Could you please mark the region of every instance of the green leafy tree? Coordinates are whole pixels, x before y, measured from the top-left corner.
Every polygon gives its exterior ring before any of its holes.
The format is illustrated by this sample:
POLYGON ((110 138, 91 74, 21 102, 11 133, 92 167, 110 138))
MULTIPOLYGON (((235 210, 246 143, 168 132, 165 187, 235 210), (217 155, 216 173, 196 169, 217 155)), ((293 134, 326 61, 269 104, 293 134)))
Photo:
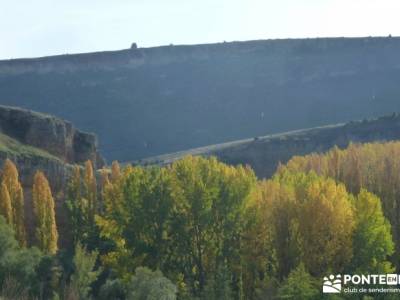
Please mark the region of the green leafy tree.
POLYGON ((53 255, 43 255, 39 265, 36 268, 36 274, 38 282, 38 286, 36 287, 37 293, 42 299, 58 299, 57 296, 62 294, 63 282, 65 278, 62 277, 66 276, 65 271, 61 265, 59 258, 59 256, 53 255))
POLYGON ((99 293, 98 298, 102 300, 107 300, 111 299, 116 300, 122 300, 126 299, 126 290, 124 285, 122 281, 118 279, 107 279, 107 280, 101 287, 99 293))
POLYGON ((85 201, 82 194, 81 171, 79 166, 75 165, 73 170, 72 175, 68 183, 66 199, 66 204, 68 212, 69 222, 72 239, 73 248, 80 242, 86 238, 85 233, 88 229, 86 227, 88 223, 87 216, 87 201, 85 201))
POLYGON ((232 279, 230 278, 231 274, 226 265, 222 263, 215 274, 209 274, 209 278, 207 281, 203 294, 203 299, 208 300, 229 300, 234 299, 233 296, 234 295, 231 286, 232 279))
POLYGON ((76 293, 79 297, 79 299, 90 299, 91 287, 92 283, 97 280, 98 277, 102 270, 99 268, 95 270, 96 261, 99 253, 95 251, 91 252, 87 252, 85 248, 78 243, 75 248, 75 254, 73 260, 74 267, 74 271, 71 277, 71 287, 76 293))
POLYGON ((177 214, 172 225, 172 235, 174 241, 179 241, 175 252, 185 267, 182 272, 190 282, 192 290, 201 295, 207 279, 207 274, 213 274, 223 262, 227 260, 228 268, 234 273, 232 277, 237 285, 233 288, 240 294, 242 277, 242 265, 240 261, 240 253, 242 249, 242 214, 251 192, 256 182, 254 174, 251 169, 242 167, 231 167, 219 162, 214 158, 205 159, 205 158, 189 156, 171 165, 172 170, 177 189, 177 214))
POLYGON ((305 270, 304 264, 300 263, 298 267, 292 271, 279 289, 278 292, 278 298, 281 299, 306 300, 316 299, 320 299, 320 287, 317 283, 315 279, 305 270))
POLYGON ((37 266, 38 266, 42 256, 41 252, 36 248, 22 248, 19 244, 15 237, 13 229, 6 222, 4 218, 0 215, 0 286, 2 286, 7 278, 12 278, 17 280, 19 284, 27 290, 31 292, 37 284, 36 271, 37 266))
POLYGON ((94 226, 94 217, 97 212, 98 207, 97 198, 97 185, 93 167, 92 163, 89 159, 85 164, 84 181, 85 198, 86 198, 88 206, 88 218, 90 226, 94 226))
POLYGON ((147 169, 136 168, 125 171, 125 178, 121 184, 112 183, 107 187, 105 193, 106 213, 102 216, 96 216, 97 223, 104 238, 112 240, 115 248, 103 257, 103 261, 114 269, 123 280, 128 280, 134 269, 142 264, 156 268, 163 268, 165 259, 170 255, 169 224, 172 218, 171 214, 173 206, 171 177, 166 169, 154 168, 147 169))
POLYGON ((130 282, 128 287, 127 300, 175 300, 177 293, 177 289, 175 285, 168 279, 164 277, 162 273, 158 271, 153 272, 147 268, 139 267, 135 270, 135 274, 130 282))
POLYGON ((355 201, 356 228, 353 237, 354 253, 351 266, 353 272, 363 274, 384 274, 393 272, 394 270, 388 259, 394 252, 394 244, 392 240, 391 230, 389 222, 384 216, 382 211, 380 199, 374 195, 362 189, 355 201))
POLYGON ((103 238, 109 241, 112 246, 102 257, 102 261, 127 283, 132 275, 131 270, 139 266, 145 266, 155 269, 159 269, 176 282, 182 295, 191 292, 200 297, 208 276, 217 271, 222 262, 226 262, 228 268, 231 273, 229 277, 235 294, 242 293, 242 265, 240 257, 243 246, 242 240, 243 226, 243 211, 250 194, 256 183, 255 175, 249 168, 228 166, 212 158, 191 157, 189 156, 167 167, 136 168, 126 167, 116 179, 108 183, 104 190, 105 214, 95 217, 103 238))
POLYGON ((90 161, 85 162, 85 168, 82 175, 81 166, 75 166, 67 188, 67 198, 66 203, 71 230, 72 238, 74 247, 78 243, 82 243, 92 248, 97 244, 98 232, 94 221, 94 217, 97 212, 97 188, 96 179, 92 165, 90 161))

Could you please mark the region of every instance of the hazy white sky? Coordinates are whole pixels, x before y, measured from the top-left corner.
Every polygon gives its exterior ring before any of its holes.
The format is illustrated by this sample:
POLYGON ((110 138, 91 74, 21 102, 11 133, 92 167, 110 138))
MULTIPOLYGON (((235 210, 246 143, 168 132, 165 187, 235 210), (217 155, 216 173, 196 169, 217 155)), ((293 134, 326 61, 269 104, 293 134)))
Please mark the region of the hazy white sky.
POLYGON ((195 0, 0 0, 0 58, 32 57, 68 53, 87 52, 128 48, 132 42, 137 42, 139 47, 144 47, 171 44, 190 44, 240 40, 299 37, 356 36, 375 36, 400 35, 400 0, 195 0))

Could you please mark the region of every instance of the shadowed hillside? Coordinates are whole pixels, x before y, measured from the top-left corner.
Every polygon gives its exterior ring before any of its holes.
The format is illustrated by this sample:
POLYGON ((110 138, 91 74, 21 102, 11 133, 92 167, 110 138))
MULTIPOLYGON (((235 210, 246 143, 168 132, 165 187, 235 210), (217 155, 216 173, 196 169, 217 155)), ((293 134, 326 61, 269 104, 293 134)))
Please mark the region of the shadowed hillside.
POLYGON ((237 141, 193 149, 176 153, 168 154, 133 162, 133 164, 140 165, 148 165, 155 164, 164 165, 169 164, 187 155, 215 156, 220 160, 228 164, 243 164, 250 165, 254 170, 257 176, 261 178, 269 177, 273 175, 279 163, 285 163, 294 156, 310 154, 311 153, 322 153, 335 146, 341 148, 345 148, 351 143, 383 142, 385 141, 400 140, 400 115, 395 114, 387 116, 372 120, 367 120, 314 128, 301 130, 237 141))
POLYGON ((170 46, 132 49, 119 51, 0 61, 0 104, 16 105, 57 115, 70 120, 80 128, 98 133, 106 159, 130 160, 261 135, 379 116, 400 110, 400 38, 354 38, 275 40, 240 42, 190 46, 170 46))

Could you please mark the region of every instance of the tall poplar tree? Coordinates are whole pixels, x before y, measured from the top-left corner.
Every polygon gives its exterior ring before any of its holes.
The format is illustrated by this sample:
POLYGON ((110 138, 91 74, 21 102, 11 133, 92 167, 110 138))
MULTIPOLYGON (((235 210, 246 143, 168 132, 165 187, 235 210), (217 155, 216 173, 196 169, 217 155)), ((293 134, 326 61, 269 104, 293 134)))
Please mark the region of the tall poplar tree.
POLYGON ((13 216, 11 202, 10 196, 7 187, 4 183, 1 183, 0 194, 0 215, 4 216, 5 219, 7 223, 11 225, 13 222, 13 216))
POLYGON ((117 160, 112 162, 111 171, 111 181, 112 183, 116 183, 121 177, 121 173, 120 166, 117 160))
POLYGON ((73 246, 77 245, 78 242, 83 240, 84 233, 86 228, 85 227, 87 223, 87 203, 82 196, 81 171, 79 166, 75 165, 72 174, 72 176, 69 181, 67 189, 67 196, 66 203, 68 211, 69 223, 71 230, 73 246))
POLYGON ((14 163, 10 160, 6 159, 3 169, 2 183, 5 185, 9 193, 12 210, 12 214, 13 226, 15 233, 17 239, 21 246, 26 246, 26 237, 24 221, 24 201, 23 190, 20 182, 19 181, 19 177, 17 169, 14 163))
POLYGON ((54 254, 57 252, 58 233, 56 223, 54 201, 48 181, 42 172, 39 171, 35 173, 32 193, 34 213, 35 215, 35 222, 36 226, 35 235, 38 247, 45 253, 54 254))
POLYGON ((94 217, 97 212, 97 188, 96 177, 95 177, 92 163, 89 159, 85 164, 84 182, 85 192, 85 197, 88 203, 88 217, 89 223, 92 227, 94 224, 94 217))

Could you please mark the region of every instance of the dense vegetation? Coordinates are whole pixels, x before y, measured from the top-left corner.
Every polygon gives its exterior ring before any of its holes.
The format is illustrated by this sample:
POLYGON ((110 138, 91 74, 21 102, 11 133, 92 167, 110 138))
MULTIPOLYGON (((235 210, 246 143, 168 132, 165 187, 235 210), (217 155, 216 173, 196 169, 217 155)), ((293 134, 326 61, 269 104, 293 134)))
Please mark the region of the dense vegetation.
POLYGON ((285 167, 281 165, 273 179, 259 181, 249 167, 225 165, 214 158, 186 157, 166 167, 121 167, 114 161, 110 170, 100 170, 97 177, 89 160, 83 167, 75 167, 65 194, 69 218, 70 244, 66 249, 57 249, 58 234, 54 214, 54 201, 45 176, 39 171, 34 178, 33 195, 35 218, 35 239, 27 244, 21 227, 23 198, 15 166, 8 160, 4 166, 0 203, 0 273, 1 297, 8 299, 28 297, 43 299, 301 299, 321 299, 321 278, 331 273, 385 274, 398 271, 399 254, 398 228, 395 210, 400 162, 400 143, 352 145, 346 150, 332 149, 328 154, 293 158, 285 167))
POLYGON ((281 171, 286 169, 292 172, 306 172, 313 171, 322 176, 326 177, 330 177, 345 184, 348 190, 353 193, 358 193, 361 189, 366 189, 377 195, 381 200, 384 213, 391 225, 393 238, 396 246, 396 252, 392 258, 392 262, 400 269, 400 201, 399 197, 400 191, 400 142, 388 142, 390 143, 378 144, 350 145, 347 149, 343 150, 335 148, 325 154, 314 154, 302 157, 295 157, 290 160, 286 167, 281 168, 281 171))
POLYGON ((80 128, 98 133, 105 158, 126 161, 239 139, 286 131, 385 115, 400 110, 398 55, 400 48, 400 38, 358 38, 275 40, 190 46, 174 46, 66 56, 28 60, 0 61, 0 92, 1 104, 22 107, 53 114, 71 121, 80 128))

